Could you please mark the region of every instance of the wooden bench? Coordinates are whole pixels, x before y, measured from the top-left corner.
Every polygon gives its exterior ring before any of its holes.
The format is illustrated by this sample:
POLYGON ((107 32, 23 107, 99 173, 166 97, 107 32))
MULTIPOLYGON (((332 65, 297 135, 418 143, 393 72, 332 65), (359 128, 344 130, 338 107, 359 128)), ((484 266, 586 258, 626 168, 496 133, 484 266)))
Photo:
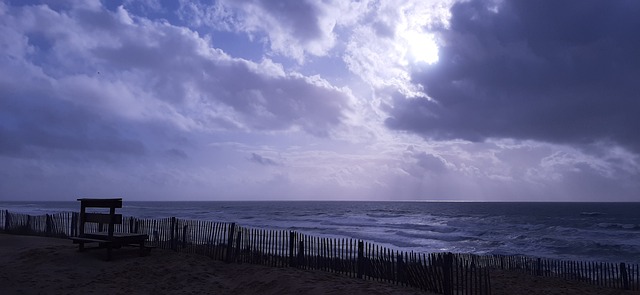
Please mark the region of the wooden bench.
POLYGON ((98 247, 86 248, 87 249, 102 248, 106 248, 107 252, 106 261, 111 260, 112 253, 112 249, 124 246, 134 246, 140 248, 140 256, 147 255, 153 247, 144 244, 148 237, 146 234, 131 233, 115 232, 115 224, 122 224, 122 215, 115 213, 116 208, 122 208, 122 198, 102 199, 82 198, 77 200, 81 203, 79 226, 79 233, 78 237, 70 237, 74 244, 78 244, 80 252, 84 251, 86 243, 97 243, 98 247), (87 208, 105 208, 109 209, 109 213, 95 213, 86 211, 87 208), (98 231, 85 232, 87 223, 94 223, 98 224, 98 231))

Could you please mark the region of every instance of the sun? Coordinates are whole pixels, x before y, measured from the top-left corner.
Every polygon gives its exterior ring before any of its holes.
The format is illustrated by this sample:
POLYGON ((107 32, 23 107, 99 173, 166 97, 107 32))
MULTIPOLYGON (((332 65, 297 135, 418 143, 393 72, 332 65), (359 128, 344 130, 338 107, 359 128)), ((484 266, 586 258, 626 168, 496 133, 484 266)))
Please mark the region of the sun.
POLYGON ((434 39, 433 35, 421 32, 413 31, 408 31, 403 34, 403 38, 405 39, 407 46, 407 58, 415 63, 423 62, 429 64, 433 64, 439 61, 438 51, 438 47, 434 39))

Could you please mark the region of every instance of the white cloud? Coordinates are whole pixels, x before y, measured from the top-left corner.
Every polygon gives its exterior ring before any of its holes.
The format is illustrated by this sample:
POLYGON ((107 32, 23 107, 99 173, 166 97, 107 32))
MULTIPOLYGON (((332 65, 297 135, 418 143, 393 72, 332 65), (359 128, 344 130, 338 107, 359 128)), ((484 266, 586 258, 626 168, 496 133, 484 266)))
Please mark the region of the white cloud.
POLYGON ((21 69, 28 65, 35 73, 40 68, 44 69, 47 79, 54 87, 49 99, 66 99, 87 107, 104 111, 132 120, 168 120, 183 129, 215 130, 232 128, 274 130, 297 128, 319 135, 328 135, 333 127, 341 123, 343 112, 348 111, 351 99, 348 93, 331 85, 319 77, 307 77, 297 74, 286 74, 281 66, 267 59, 260 64, 233 58, 210 46, 209 40, 188 29, 174 26, 162 21, 152 21, 131 16, 120 6, 114 14, 103 9, 93 10, 76 9, 66 12, 57 12, 45 6, 15 8, 16 17, 7 19, 11 23, 3 27, 5 39, 18 40, 22 42, 3 42, 8 51, 21 58, 21 69), (44 36, 49 44, 35 44, 31 37, 44 36), (38 54, 30 55, 35 50, 38 54))
POLYGON ((332 3, 326 3, 318 1, 249 1, 220 0, 210 5, 191 1, 181 3, 181 15, 195 26, 205 26, 221 30, 245 33, 253 37, 264 35, 268 37, 265 41, 274 53, 290 57, 302 63, 307 55, 323 56, 334 46, 336 39, 334 31, 336 20, 331 14, 334 10, 332 3))
MULTIPOLYGON (((417 50, 431 49, 436 51, 435 43, 425 47, 426 42, 434 42, 429 30, 434 26, 446 26, 448 19, 448 10, 454 1, 383 1, 374 5, 370 6, 364 17, 357 23, 348 39, 344 57, 346 63, 349 69, 376 88, 386 88, 391 87, 400 91, 407 96, 422 96, 420 89, 411 83, 410 69, 414 67, 413 63, 416 62, 417 50)), ((434 52, 427 55, 432 56, 438 53, 434 52)))

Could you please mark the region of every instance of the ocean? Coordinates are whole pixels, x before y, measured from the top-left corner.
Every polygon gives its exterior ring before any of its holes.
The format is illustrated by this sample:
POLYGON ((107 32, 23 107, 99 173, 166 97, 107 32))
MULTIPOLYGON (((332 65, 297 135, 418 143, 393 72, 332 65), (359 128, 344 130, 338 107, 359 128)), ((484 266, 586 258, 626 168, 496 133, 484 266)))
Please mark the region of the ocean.
MULTIPOLYGON (((332 202, 310 201, 202 202, 140 202, 124 200, 124 206, 119 212, 125 215, 143 218, 163 218, 168 217, 225 222, 234 222, 241 226, 265 229, 292 230, 323 237, 352 238, 365 240, 395 249, 422 253, 441 252, 518 255, 585 261, 640 263, 640 203, 520 203, 436 202, 332 202)), ((35 215, 68 211, 79 211, 79 202, 0 202, 0 209, 35 215)))

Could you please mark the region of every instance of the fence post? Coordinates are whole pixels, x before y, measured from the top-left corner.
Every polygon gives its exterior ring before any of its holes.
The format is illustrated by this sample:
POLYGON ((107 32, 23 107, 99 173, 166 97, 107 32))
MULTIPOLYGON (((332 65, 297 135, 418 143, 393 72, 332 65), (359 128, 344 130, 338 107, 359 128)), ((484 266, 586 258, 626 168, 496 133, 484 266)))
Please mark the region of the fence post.
POLYGON ((160 240, 159 238, 159 234, 157 230, 154 230, 153 232, 153 236, 154 242, 156 246, 158 245, 160 240))
POLYGON ((294 253, 295 241, 296 235, 294 231, 290 231, 289 244, 289 265, 290 267, 294 267, 295 265, 294 253))
POLYGON ((182 244, 182 248, 185 248, 186 247, 186 243, 187 233, 188 225, 184 225, 183 228, 182 244))
POLYGON ((171 249, 175 251, 177 251, 176 238, 177 240, 177 221, 175 217, 172 217, 171 220, 170 236, 171 240, 171 249))
POLYGON ((70 234, 70 236, 74 237, 77 236, 77 221, 78 215, 77 217, 77 212, 72 212, 71 215, 70 234))
POLYGON ((27 215, 27 220, 25 228, 26 228, 26 232, 28 233, 32 232, 31 225, 31 216, 29 215, 27 215))
POLYGON ((404 271, 405 273, 405 267, 402 253, 398 253, 397 256, 397 276, 396 281, 400 283, 405 283, 405 276, 404 271))
POLYGON ((484 279, 485 285, 485 286, 483 289, 483 294, 490 295, 491 293, 491 286, 489 269, 487 268, 485 268, 482 272, 484 275, 485 281, 484 279))
POLYGON ((231 223, 229 230, 227 242, 226 260, 227 264, 231 262, 231 258, 233 246, 233 242, 235 227, 235 223, 231 223))
POLYGON ((442 262, 443 274, 443 291, 444 295, 452 295, 453 293, 452 274, 453 258, 453 254, 451 253, 445 253, 443 256, 442 262))
POLYGON ((542 274, 542 263, 541 258, 537 258, 536 274, 537 276, 541 276, 542 274))
POLYGON ((243 259, 239 259, 241 252, 241 244, 242 234, 241 236, 242 230, 239 228, 236 234, 236 238, 235 243, 236 243, 235 252, 233 259, 233 260, 237 262, 241 262, 242 260, 243 259))
POLYGON ((5 219, 4 230, 7 231, 9 230, 10 220, 10 215, 8 210, 5 210, 5 219))
POLYGON ((303 267, 305 266, 304 261, 304 241, 302 240, 299 241, 298 259, 298 267, 303 267))
POLYGON ((358 240, 358 248, 357 267, 357 274, 358 278, 362 279, 364 275, 364 244, 362 240, 358 240))
POLYGON ((46 236, 51 236, 52 234, 51 218, 49 214, 46 214, 45 217, 46 226, 45 230, 46 232, 46 236))
POLYGON ((619 272, 621 277, 624 290, 629 290, 629 278, 627 274, 627 271, 625 263, 620 263, 620 272, 619 272))

